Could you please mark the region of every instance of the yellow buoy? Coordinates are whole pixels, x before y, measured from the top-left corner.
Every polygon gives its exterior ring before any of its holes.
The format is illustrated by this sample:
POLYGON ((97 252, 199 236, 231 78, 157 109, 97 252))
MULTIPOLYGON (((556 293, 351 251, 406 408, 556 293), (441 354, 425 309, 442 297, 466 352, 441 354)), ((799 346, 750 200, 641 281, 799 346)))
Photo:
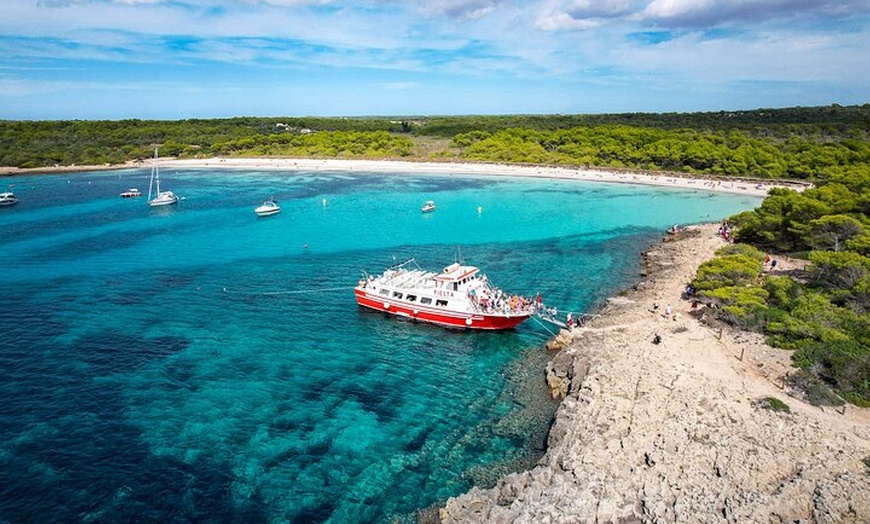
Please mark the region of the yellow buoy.
POLYGON ((477 210, 479 214, 482 212, 482 206, 478 206, 477 210))
POLYGON ((326 206, 327 204, 327 199, 325 198, 323 198, 322 203, 323 206, 326 206))

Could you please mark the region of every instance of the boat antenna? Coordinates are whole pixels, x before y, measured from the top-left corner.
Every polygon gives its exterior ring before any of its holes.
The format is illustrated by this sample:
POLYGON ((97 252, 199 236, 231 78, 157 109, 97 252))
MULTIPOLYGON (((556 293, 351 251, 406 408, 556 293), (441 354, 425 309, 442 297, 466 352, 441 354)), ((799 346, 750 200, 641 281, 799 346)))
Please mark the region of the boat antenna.
POLYGON ((462 264, 464 264, 464 260, 462 256, 461 249, 461 245, 457 245, 457 250, 455 262, 462 264))

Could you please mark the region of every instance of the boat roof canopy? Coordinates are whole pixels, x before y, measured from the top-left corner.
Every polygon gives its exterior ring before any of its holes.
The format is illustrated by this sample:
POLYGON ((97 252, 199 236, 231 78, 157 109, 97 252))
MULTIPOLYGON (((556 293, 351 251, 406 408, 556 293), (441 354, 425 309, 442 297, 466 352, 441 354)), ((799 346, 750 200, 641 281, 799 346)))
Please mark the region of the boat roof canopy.
POLYGON ((444 268, 442 273, 435 276, 435 280, 450 282, 458 281, 470 277, 479 272, 479 268, 472 266, 465 266, 458 263, 454 263, 444 268))

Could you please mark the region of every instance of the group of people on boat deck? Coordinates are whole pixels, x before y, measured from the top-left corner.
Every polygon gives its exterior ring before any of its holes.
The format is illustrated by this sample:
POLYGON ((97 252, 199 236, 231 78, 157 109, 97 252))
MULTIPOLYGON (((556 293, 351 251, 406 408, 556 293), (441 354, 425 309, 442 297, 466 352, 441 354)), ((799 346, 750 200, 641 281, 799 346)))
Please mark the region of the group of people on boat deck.
POLYGON ((486 288, 479 292, 473 288, 468 291, 468 296, 471 303, 477 306, 485 313, 501 313, 508 314, 528 311, 533 306, 533 301, 525 297, 516 294, 509 296, 504 293, 501 289, 493 288, 490 293, 486 288))

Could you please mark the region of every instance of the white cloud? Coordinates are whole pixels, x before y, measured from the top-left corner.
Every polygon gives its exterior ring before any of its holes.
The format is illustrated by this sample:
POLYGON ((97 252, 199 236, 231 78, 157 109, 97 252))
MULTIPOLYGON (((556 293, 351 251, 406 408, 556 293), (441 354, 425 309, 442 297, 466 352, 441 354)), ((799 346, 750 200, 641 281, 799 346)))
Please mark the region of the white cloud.
POLYGON ((767 22, 773 19, 788 18, 820 19, 829 18, 842 18, 860 14, 867 15, 870 11, 870 3, 866 0, 653 0, 640 14, 640 18, 666 26, 679 27, 712 27, 731 22, 742 22, 756 24, 767 22))
POLYGON ((552 0, 544 3, 539 8, 535 18, 534 28, 544 31, 581 31, 596 28, 613 21, 619 21, 632 14, 632 7, 628 0, 607 0, 595 2, 591 0, 552 0))
POLYGON ((611 64, 625 71, 633 71, 661 82, 669 82, 676 88, 684 81, 696 84, 723 85, 741 82, 812 83, 822 84, 832 81, 855 85, 864 84, 865 59, 861 44, 863 37, 857 34, 843 37, 820 34, 805 34, 797 35, 785 32, 771 32, 762 37, 747 40, 705 39, 690 33, 655 46, 623 45, 615 49, 609 60, 611 64))
POLYGON ((597 18, 612 18, 624 16, 632 12, 632 4, 626 0, 604 0, 600 1, 582 0, 575 0, 566 6, 566 10, 572 17, 580 19, 597 18))
POLYGON ((535 28, 544 31, 565 31, 586 30, 598 27, 603 23, 599 20, 579 19, 574 18, 566 13, 551 13, 540 17, 535 23, 535 28))
POLYGON ((450 19, 462 21, 479 19, 493 12, 499 4, 499 0, 439 0, 429 1, 423 0, 418 3, 418 10, 425 16, 442 16, 450 19))

